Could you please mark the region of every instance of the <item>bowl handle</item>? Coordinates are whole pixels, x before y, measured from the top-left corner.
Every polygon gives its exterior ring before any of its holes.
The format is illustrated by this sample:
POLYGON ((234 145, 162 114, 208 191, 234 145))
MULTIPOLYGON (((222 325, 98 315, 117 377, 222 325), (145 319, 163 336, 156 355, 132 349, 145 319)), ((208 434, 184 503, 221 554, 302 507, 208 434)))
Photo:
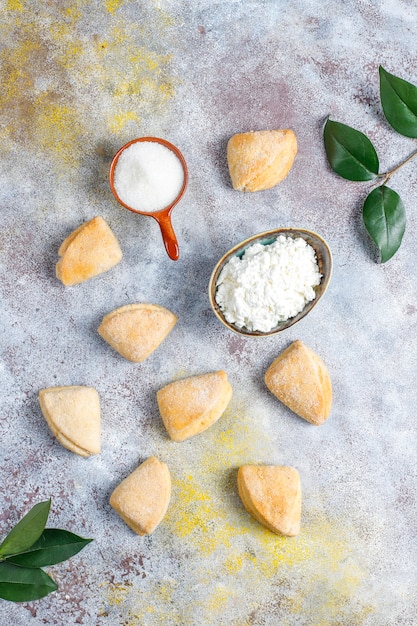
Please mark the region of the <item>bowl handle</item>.
POLYGON ((159 225, 161 232, 166 251, 169 257, 173 260, 178 260, 179 256, 179 248, 178 243, 172 224, 171 219, 170 210, 152 215, 159 225))

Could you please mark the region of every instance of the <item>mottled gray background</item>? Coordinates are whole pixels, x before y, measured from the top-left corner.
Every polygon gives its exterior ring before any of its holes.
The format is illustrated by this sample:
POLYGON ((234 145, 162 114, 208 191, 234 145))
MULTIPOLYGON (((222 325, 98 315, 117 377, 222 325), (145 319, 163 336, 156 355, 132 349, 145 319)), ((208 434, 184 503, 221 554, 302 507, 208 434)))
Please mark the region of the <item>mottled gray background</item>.
POLYGON ((326 162, 321 138, 326 115, 367 132, 378 150, 383 172, 415 150, 415 141, 397 135, 384 120, 379 99, 378 65, 417 84, 417 3, 413 0, 397 0, 194 2, 108 0, 40 3, 33 0, 6 0, 1 4, 0 71, 1 322, 0 531, 3 536, 34 503, 52 497, 50 524, 96 539, 72 560, 49 569, 60 589, 41 601, 15 605, 0 600, 0 623, 15 625, 71 625, 384 626, 417 624, 416 386, 416 161, 398 172, 391 184, 406 205, 408 224, 401 249, 391 261, 381 266, 361 222, 361 206, 372 185, 346 182, 332 173, 326 162), (281 225, 314 229, 327 239, 334 256, 334 272, 327 294, 310 316, 281 335, 260 340, 239 338, 223 328, 211 311, 206 291, 212 268, 223 253, 246 237, 281 225), (182 253, 177 263, 167 257, 155 221, 126 212, 111 196, 107 178, 111 157, 127 140, 144 135, 162 136, 180 147, 190 167, 189 189, 172 216, 182 253), (332 415, 322 427, 313 427, 284 408, 264 387, 263 374, 273 359, 294 339, 300 339, 324 358, 335 388, 332 415), (236 494, 236 468, 243 463, 285 463, 299 468, 303 490, 302 533, 295 539, 278 538, 248 517, 236 494), (174 378, 225 368, 234 389, 233 401, 220 421, 207 432, 180 445, 169 441, 158 414, 155 392, 174 378), (231 189, 225 156, 226 140, 236 132, 273 128, 293 128, 300 148, 289 177, 275 189, 244 195, 231 189), (51 436, 37 403, 39 388, 82 383, 97 388, 102 404, 102 454, 87 460, 68 452, 51 436), (167 517, 151 537, 139 539, 107 504, 110 493, 120 481, 151 453, 169 464, 174 489, 167 517), (130 302, 155 302, 177 313, 180 322, 159 349, 142 365, 125 362, 95 332, 104 313, 130 302), (58 245, 74 228, 96 215, 103 215, 118 237, 125 257, 108 274, 66 289, 55 278, 58 245))

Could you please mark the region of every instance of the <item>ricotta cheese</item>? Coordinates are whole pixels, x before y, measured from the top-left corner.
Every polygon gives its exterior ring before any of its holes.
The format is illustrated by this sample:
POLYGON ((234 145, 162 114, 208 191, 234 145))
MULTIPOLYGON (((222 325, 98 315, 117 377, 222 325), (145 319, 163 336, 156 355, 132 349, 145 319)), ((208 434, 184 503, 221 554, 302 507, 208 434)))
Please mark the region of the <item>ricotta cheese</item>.
POLYGON ((314 287, 320 284, 321 278, 314 249, 303 238, 294 238, 281 235, 273 243, 266 245, 256 243, 248 247, 242 256, 234 256, 224 266, 217 280, 215 298, 226 320, 239 328, 245 328, 251 331, 268 332, 280 323, 298 314, 316 296, 314 287))

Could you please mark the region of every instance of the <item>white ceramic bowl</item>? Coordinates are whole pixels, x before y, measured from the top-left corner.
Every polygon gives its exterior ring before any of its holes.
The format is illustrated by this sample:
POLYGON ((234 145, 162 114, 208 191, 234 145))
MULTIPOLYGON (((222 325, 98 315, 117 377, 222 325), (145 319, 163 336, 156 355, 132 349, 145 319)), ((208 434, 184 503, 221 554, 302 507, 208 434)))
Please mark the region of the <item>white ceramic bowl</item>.
POLYGON ((291 228, 280 228, 261 233, 253 236, 240 243, 224 254, 215 267, 212 273, 209 284, 209 297, 212 308, 218 319, 229 329, 241 335, 256 337, 268 336, 283 331, 296 323, 306 316, 317 304, 326 291, 332 272, 332 256, 328 245, 322 237, 310 230, 291 228), (245 327, 241 328, 227 321, 216 300, 217 282, 224 265, 234 256, 242 256, 246 249, 256 243, 268 245, 274 242, 279 235, 295 238, 302 238, 315 250, 319 271, 322 276, 320 284, 314 288, 316 295, 315 299, 307 303, 301 312, 285 321, 281 322, 275 327, 267 332, 249 330, 245 327))

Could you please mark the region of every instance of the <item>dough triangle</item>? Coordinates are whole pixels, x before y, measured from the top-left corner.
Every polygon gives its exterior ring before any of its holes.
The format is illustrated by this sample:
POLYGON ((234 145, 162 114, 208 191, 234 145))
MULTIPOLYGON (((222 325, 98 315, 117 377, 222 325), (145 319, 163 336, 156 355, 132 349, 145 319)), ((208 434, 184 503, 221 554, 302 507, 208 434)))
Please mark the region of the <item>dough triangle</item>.
POLYGON ((233 188, 242 191, 258 191, 268 189, 278 184, 288 175, 297 152, 297 141, 293 130, 266 130, 236 134, 229 139, 227 150, 227 157, 233 188))
POLYGON ((118 241, 105 220, 101 217, 97 216, 79 227, 68 236, 61 245, 58 252, 60 259, 56 266, 56 276, 64 285, 69 286, 85 281, 110 269, 122 260, 122 253, 118 241))
POLYGON ((265 382, 267 386, 274 395, 294 412, 311 423, 318 425, 322 424, 330 415, 332 396, 332 390, 331 381, 326 367, 322 360, 310 349, 298 340, 293 343, 277 357, 265 373, 265 382))
POLYGON ((259 522, 264 526, 275 533, 287 536, 296 536, 300 531, 301 503, 301 489, 299 473, 296 469, 284 466, 265 466, 248 465, 238 468, 238 491, 246 510, 259 522))
POLYGON ((170 437, 175 441, 182 441, 202 432, 218 420, 226 408, 232 396, 232 390, 225 371, 219 371, 211 373, 189 377, 169 384, 157 392, 157 400, 162 419, 170 437))
POLYGON ((99 397, 95 389, 82 386, 68 386, 43 389, 39 391, 39 401, 42 412, 53 434, 63 446, 73 452, 82 456, 94 455, 100 453, 100 438, 101 434, 99 397))
POLYGON ((169 468, 155 457, 150 457, 135 470, 116 487, 110 498, 110 504, 131 529, 140 535, 146 535, 152 533, 161 521, 166 513, 170 499, 171 491, 171 482, 169 468))
POLYGON ((100 336, 125 358, 134 362, 140 362, 146 359, 163 341, 177 322, 177 316, 162 306, 150 304, 131 304, 119 308, 111 312, 104 317, 98 329, 100 336))

